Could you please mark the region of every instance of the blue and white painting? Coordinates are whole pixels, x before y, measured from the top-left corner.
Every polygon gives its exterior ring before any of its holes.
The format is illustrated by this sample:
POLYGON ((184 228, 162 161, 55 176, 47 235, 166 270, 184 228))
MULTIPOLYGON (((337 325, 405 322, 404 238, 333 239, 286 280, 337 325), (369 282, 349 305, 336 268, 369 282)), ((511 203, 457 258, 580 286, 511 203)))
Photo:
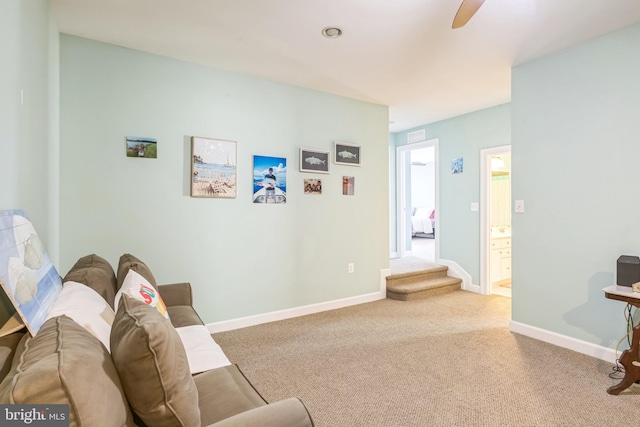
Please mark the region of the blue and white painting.
POLYGON ((454 174, 462 174, 463 172, 463 159, 461 156, 460 158, 456 158, 452 160, 451 165, 451 173, 454 174))
POLYGON ((8 211, 0 211, 0 284, 9 297, 25 325, 31 334, 35 335, 43 323, 62 288, 61 279, 46 251, 43 244, 28 217, 22 210, 12 210, 8 211))
POLYGON ((237 190, 236 165, 236 141, 231 141, 198 137, 192 137, 192 173, 191 196, 196 197, 229 198, 235 198, 237 190))
POLYGON ((286 203, 286 158, 262 156, 254 155, 253 185, 253 203, 268 203, 281 204, 286 203))

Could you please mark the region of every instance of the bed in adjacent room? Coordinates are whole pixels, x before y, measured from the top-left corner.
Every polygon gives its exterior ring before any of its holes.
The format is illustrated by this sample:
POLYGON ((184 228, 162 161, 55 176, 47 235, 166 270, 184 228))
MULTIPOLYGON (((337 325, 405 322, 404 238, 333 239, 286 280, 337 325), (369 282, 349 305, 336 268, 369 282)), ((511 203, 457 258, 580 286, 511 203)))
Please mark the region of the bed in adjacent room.
POLYGON ((412 236, 417 237, 428 237, 433 238, 435 234, 435 209, 420 207, 414 209, 414 212, 411 218, 412 228, 412 236))

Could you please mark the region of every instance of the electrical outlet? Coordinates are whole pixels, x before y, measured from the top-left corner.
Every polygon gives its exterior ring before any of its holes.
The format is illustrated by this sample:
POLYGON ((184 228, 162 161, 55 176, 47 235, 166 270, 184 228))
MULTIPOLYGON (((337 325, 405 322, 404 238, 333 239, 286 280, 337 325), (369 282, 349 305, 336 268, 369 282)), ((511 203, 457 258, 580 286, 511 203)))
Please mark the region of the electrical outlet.
POLYGON ((354 273, 354 263, 349 263, 348 266, 348 273, 354 273))

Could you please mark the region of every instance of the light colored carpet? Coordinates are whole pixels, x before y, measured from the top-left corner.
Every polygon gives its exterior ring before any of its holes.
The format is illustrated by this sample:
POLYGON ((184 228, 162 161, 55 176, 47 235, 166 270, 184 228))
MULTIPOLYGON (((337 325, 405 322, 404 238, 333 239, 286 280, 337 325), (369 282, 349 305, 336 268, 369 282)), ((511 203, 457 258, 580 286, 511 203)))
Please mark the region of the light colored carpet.
POLYGON ((217 334, 213 335, 232 362, 237 363, 261 394, 270 402, 293 396, 303 399, 318 427, 385 426, 637 426, 640 418, 640 386, 635 385, 618 396, 607 395, 606 388, 618 382, 608 378, 612 364, 509 332, 510 299, 458 291, 428 299, 403 302, 389 299, 337 310, 217 334))

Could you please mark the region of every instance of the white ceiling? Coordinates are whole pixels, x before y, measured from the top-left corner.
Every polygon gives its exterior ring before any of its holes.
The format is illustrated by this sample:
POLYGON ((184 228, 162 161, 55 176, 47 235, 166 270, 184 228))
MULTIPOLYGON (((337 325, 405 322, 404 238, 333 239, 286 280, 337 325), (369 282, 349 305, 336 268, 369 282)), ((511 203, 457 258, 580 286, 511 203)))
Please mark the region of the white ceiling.
POLYGON ((487 0, 466 26, 452 31, 451 23, 462 0, 50 0, 60 32, 84 37, 131 48, 389 106, 390 131, 399 131, 510 101, 510 71, 511 67, 640 21, 640 0, 487 0), (325 39, 320 32, 325 26, 338 26, 344 31, 340 39, 325 39))

